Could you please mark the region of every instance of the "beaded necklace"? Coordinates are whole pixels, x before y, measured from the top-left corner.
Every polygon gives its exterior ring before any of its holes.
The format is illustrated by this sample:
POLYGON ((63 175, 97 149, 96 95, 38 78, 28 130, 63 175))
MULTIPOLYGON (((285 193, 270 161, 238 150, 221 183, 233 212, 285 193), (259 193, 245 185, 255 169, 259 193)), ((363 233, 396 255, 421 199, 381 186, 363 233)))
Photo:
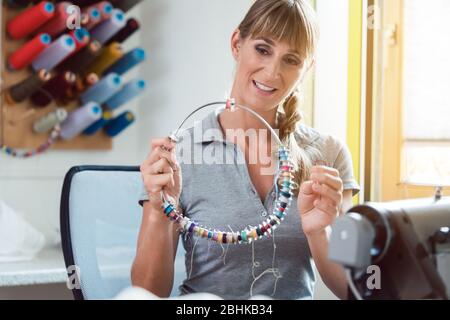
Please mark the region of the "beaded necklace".
POLYGON ((246 244, 261 238, 270 236, 273 231, 281 224, 287 214, 292 200, 293 194, 292 190, 297 186, 293 179, 293 175, 294 165, 288 148, 284 146, 277 134, 269 124, 258 114, 250 108, 236 104, 235 99, 229 99, 225 102, 218 102, 210 103, 199 108, 190 113, 181 124, 176 131, 169 136, 170 141, 177 143, 179 140, 177 136, 178 132, 185 122, 194 114, 198 111, 209 106, 216 105, 225 105, 225 110, 232 112, 237 108, 244 110, 252 114, 260 120, 270 131, 279 146, 278 153, 278 169, 275 175, 274 184, 276 192, 276 196, 275 205, 272 214, 256 227, 249 227, 243 230, 235 232, 218 231, 201 225, 192 220, 188 217, 182 215, 171 201, 161 191, 161 198, 163 202, 161 207, 164 214, 172 221, 179 225, 182 233, 188 233, 222 244, 246 244))

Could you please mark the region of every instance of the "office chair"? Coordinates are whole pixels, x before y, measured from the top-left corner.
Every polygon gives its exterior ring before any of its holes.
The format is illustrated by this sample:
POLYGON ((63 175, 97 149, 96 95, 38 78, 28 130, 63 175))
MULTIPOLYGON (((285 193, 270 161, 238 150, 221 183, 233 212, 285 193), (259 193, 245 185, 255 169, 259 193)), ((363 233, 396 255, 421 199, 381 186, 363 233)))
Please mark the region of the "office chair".
MULTIPOLYGON (((78 300, 87 299, 111 299, 124 289, 131 286, 130 270, 135 254, 137 240, 142 214, 142 207, 137 203, 143 188, 139 167, 119 166, 77 166, 70 169, 65 177, 61 197, 60 217, 61 235, 64 258, 74 298, 78 300)), ((175 273, 173 289, 171 295, 177 295, 178 287, 186 276, 184 261, 184 248, 179 244, 175 262, 175 273)))

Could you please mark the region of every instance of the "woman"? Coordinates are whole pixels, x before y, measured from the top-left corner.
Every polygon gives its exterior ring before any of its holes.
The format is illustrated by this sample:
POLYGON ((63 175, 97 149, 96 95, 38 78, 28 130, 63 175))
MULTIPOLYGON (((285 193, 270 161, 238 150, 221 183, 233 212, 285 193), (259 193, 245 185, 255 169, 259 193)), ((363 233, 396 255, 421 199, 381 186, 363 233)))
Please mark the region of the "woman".
MULTIPOLYGON (((279 132, 279 137, 290 149, 295 161, 295 180, 300 187, 296 190, 288 216, 270 238, 264 238, 251 244, 231 245, 219 245, 208 240, 188 236, 182 238, 186 253, 187 278, 180 288, 181 294, 196 292, 209 292, 227 299, 246 299, 256 294, 271 296, 277 299, 312 298, 315 279, 313 269, 314 263, 326 285, 340 298, 346 298, 347 294, 344 272, 340 267, 327 259, 328 242, 327 230, 337 216, 351 207, 351 197, 360 190, 353 176, 351 158, 347 147, 331 136, 325 135, 300 123, 301 118, 298 108, 298 87, 313 64, 318 31, 313 10, 305 0, 257 0, 232 35, 231 48, 236 64, 236 73, 230 96, 238 103, 254 110, 279 132)), ((225 231, 242 230, 247 226, 258 225, 272 209, 276 195, 273 187, 276 144, 262 123, 252 115, 238 108, 235 112, 215 110, 201 122, 184 131, 177 146, 167 138, 152 139, 152 152, 140 167, 146 191, 142 196, 144 212, 132 274, 132 285, 143 287, 160 296, 168 296, 172 290, 174 263, 179 234, 176 225, 170 222, 161 211, 160 191, 162 190, 176 202, 181 212, 202 225, 225 231)))

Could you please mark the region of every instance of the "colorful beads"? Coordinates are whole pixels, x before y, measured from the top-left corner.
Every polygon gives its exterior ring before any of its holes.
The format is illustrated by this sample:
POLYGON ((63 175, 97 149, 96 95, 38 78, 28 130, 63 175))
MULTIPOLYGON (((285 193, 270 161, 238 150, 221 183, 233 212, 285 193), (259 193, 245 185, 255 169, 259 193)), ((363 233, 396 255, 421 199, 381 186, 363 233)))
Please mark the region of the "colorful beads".
POLYGON ((225 109, 231 111, 235 111, 236 107, 236 104, 235 99, 228 99, 226 102, 225 109))
POLYGON ((247 234, 245 230, 243 231, 241 231, 241 238, 242 240, 240 241, 244 242, 247 242, 247 234))
POLYGON ((56 126, 52 131, 47 141, 35 149, 27 151, 19 151, 15 149, 9 147, 5 145, 0 144, 0 149, 4 151, 7 154, 13 157, 20 158, 30 158, 30 157, 38 155, 49 149, 56 141, 59 138, 60 130, 59 126, 56 126))
MULTIPOLYGON (((248 244, 265 236, 269 237, 272 233, 281 223, 285 219, 287 212, 292 200, 293 194, 292 190, 296 184, 293 180, 293 176, 292 172, 293 168, 290 155, 287 149, 283 147, 279 151, 279 170, 277 176, 281 178, 277 182, 277 196, 272 214, 257 227, 250 227, 244 230, 237 232, 223 232, 216 230, 212 230, 203 227, 192 221, 187 217, 183 217, 178 213, 176 208, 169 202, 164 202, 162 208, 165 215, 169 217, 172 221, 176 221, 180 226, 182 231, 217 242, 219 244, 248 244)), ((233 104, 230 100, 229 107, 231 108, 233 104)))

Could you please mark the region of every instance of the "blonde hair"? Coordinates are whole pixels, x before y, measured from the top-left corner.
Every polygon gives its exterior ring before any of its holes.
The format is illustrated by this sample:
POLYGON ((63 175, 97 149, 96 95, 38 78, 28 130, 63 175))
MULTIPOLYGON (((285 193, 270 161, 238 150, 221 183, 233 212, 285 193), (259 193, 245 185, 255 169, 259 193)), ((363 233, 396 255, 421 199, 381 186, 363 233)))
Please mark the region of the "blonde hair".
MULTIPOLYGON (((238 27, 242 39, 250 38, 267 37, 279 41, 286 41, 293 47, 295 47, 306 63, 313 60, 317 42, 318 34, 318 27, 314 11, 307 0, 256 0, 238 27)), ((295 168, 294 179, 299 185, 304 181, 308 179, 310 170, 312 163, 311 157, 298 144, 295 137, 295 133, 298 124, 301 120, 302 116, 299 110, 299 91, 297 87, 281 104, 284 112, 279 114, 278 119, 278 123, 279 135, 281 139, 290 149, 296 166, 295 168)), ((298 189, 294 191, 297 196, 298 189)))

